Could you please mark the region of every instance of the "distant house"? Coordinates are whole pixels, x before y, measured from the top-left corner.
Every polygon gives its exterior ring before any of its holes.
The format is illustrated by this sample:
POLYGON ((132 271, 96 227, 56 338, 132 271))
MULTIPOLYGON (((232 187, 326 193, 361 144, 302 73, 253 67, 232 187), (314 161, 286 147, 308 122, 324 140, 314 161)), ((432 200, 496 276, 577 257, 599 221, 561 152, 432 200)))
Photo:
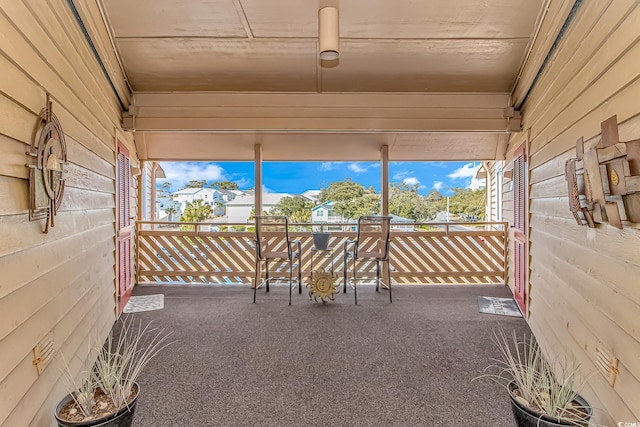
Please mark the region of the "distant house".
POLYGON ((398 215, 390 214, 392 226, 391 224, 391 230, 402 231, 414 231, 414 223, 417 221, 399 216, 398 215))
MULTIPOLYGON (((227 222, 234 223, 248 223, 250 215, 255 206, 255 197, 253 193, 247 193, 237 197, 226 204, 227 212, 226 211, 227 222)), ((279 203, 282 198, 287 197, 292 197, 292 195, 287 193, 264 193, 262 196, 263 211, 268 211, 279 203)))
POLYGON ((344 222, 341 216, 335 213, 334 208, 334 201, 327 201, 312 208, 311 223, 335 223, 344 222))
MULTIPOLYGON (((317 224, 324 224, 352 222, 357 222, 354 220, 346 220, 344 219, 334 211, 334 201, 328 201, 314 207, 312 210, 311 222, 317 224)), ((415 220, 410 219, 391 214, 392 225, 391 229, 401 231, 413 231, 415 220)), ((357 229, 355 224, 352 226, 346 226, 340 227, 327 225, 326 230, 339 230, 343 229, 343 231, 353 230, 357 229)))
POLYGON ((301 194, 300 195, 300 196, 316 204, 318 203, 321 191, 322 190, 308 190, 301 194))
POLYGON ((161 196, 156 199, 156 217, 158 221, 178 221, 179 218, 182 212, 180 203, 177 202, 166 196, 161 196), (177 212, 171 215, 167 214, 166 211, 169 207, 174 207, 177 212))
POLYGON ((235 199, 236 195, 235 190, 221 190, 209 188, 186 188, 173 193, 173 200, 180 204, 180 211, 184 211, 188 203, 192 203, 196 200, 202 200, 204 204, 210 205, 215 216, 220 216, 225 214, 225 206, 228 201, 235 199))

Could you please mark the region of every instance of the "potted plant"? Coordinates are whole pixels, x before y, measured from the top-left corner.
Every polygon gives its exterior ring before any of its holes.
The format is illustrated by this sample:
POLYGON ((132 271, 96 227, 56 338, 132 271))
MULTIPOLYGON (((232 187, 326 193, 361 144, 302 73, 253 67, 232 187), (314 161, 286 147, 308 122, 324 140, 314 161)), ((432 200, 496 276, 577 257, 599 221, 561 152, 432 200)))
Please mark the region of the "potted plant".
POLYGON ((151 329, 149 325, 143 327, 141 322, 134 324, 133 317, 122 322, 120 332, 116 339, 111 332, 104 345, 97 342, 92 353, 98 353, 92 370, 84 373, 79 383, 75 381, 67 365, 64 374, 70 388, 70 393, 62 399, 56 407, 54 414, 59 427, 93 426, 110 427, 129 427, 132 423, 140 388, 136 380, 151 359, 172 342, 166 342, 170 334, 165 334, 163 330, 151 329))
POLYGON ((494 334, 494 340, 499 351, 499 357, 492 360, 496 363, 488 367, 485 372, 492 371, 480 377, 488 377, 505 386, 509 395, 515 420, 519 427, 542 427, 573 426, 588 427, 592 414, 592 409, 588 402, 578 394, 586 382, 578 379, 578 365, 572 362, 552 363, 547 360, 533 337, 519 341, 515 333, 510 338, 502 331, 494 334))
POLYGON ((325 232, 322 226, 321 226, 320 230, 312 232, 314 247, 319 250, 327 250, 331 233, 329 232, 325 232))

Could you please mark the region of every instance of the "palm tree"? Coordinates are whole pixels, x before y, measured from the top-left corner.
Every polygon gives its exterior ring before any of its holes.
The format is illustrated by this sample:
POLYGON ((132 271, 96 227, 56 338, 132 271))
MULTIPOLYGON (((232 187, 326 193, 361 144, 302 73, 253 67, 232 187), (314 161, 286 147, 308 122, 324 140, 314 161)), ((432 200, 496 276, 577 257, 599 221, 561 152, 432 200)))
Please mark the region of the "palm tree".
POLYGON ((165 209, 165 214, 166 212, 169 217, 169 222, 173 222, 173 215, 177 214, 178 212, 178 211, 175 206, 169 206, 169 207, 165 209))

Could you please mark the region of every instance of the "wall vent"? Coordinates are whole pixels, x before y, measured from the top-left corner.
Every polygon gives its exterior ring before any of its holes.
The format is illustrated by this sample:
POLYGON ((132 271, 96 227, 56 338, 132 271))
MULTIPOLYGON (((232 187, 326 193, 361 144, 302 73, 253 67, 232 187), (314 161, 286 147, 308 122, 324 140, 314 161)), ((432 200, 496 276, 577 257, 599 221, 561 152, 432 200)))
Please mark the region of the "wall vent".
POLYGON ((40 376, 53 359, 56 353, 55 345, 55 341, 53 333, 49 333, 35 346, 33 350, 34 354, 34 358, 33 363, 37 370, 40 376))
POLYGON ((612 355, 612 352, 599 346, 596 348, 597 356, 596 361, 596 365, 598 369, 605 377, 610 385, 613 387, 619 372, 618 365, 619 365, 619 361, 616 357, 612 355))

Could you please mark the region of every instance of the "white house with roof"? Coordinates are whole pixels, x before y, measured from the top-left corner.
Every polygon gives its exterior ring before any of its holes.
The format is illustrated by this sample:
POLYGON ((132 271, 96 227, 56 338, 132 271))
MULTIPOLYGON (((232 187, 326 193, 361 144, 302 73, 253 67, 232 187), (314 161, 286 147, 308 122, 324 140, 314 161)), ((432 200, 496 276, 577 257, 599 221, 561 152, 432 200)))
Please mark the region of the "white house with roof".
MULTIPOLYGON (((251 213, 255 206, 255 196, 252 194, 245 194, 235 198, 234 200, 230 201, 226 204, 226 211, 227 222, 234 223, 245 223, 250 222, 249 219, 251 213)), ((279 203, 282 198, 287 197, 294 197, 290 194, 286 193, 263 193, 262 197, 263 211, 268 211, 279 203)))
POLYGON ((311 223, 335 223, 344 222, 341 216, 335 213, 334 208, 334 201, 327 201, 312 208, 311 219, 311 223))
MULTIPOLYGON (((311 222, 317 224, 327 224, 345 222, 356 222, 353 220, 343 220, 341 216, 334 211, 334 201, 328 201, 316 206, 312 209, 311 222)), ((413 231, 415 220, 410 219, 391 214, 392 225, 390 229, 400 231, 413 231)), ((329 225, 325 228, 328 230, 340 230, 340 227, 333 227, 329 225)), ((343 227, 345 231, 356 228, 351 226, 343 227)))
POLYGON ((178 221, 180 216, 182 212, 180 203, 177 202, 166 196, 161 196, 156 199, 156 219, 159 221, 178 221), (174 213, 168 213, 165 211, 171 207, 175 208, 176 212, 174 213))
POLYGON ((320 196, 321 190, 308 190, 301 194, 300 195, 300 196, 307 199, 315 204, 317 204, 320 196))
POLYGON ((230 192, 226 190, 221 190, 209 188, 187 188, 174 192, 172 197, 175 202, 179 203, 181 212, 184 211, 188 203, 192 203, 196 200, 201 200, 212 208, 214 215, 219 216, 224 215, 225 211, 225 206, 228 201, 233 199, 237 196, 234 192, 230 192))

